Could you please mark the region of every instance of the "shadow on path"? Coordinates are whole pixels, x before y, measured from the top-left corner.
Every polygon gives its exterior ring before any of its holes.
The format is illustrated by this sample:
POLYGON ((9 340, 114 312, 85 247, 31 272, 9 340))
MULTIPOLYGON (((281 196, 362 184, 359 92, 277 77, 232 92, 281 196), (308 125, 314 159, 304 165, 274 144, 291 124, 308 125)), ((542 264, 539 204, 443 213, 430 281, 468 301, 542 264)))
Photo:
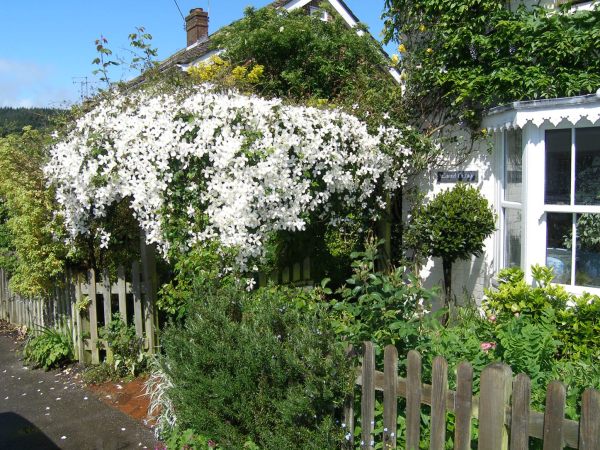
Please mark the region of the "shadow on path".
POLYGON ((50 450, 57 450, 60 448, 51 440, 38 428, 35 425, 16 413, 7 412, 5 413, 0 413, 0 444, 2 448, 11 449, 27 449, 50 450))
POLYGON ((156 441, 151 430, 126 415, 102 402, 76 382, 61 376, 60 371, 50 371, 32 370, 24 366, 20 359, 22 347, 10 337, 0 333, 0 450, 36 450, 40 449, 89 450, 153 449, 156 441))

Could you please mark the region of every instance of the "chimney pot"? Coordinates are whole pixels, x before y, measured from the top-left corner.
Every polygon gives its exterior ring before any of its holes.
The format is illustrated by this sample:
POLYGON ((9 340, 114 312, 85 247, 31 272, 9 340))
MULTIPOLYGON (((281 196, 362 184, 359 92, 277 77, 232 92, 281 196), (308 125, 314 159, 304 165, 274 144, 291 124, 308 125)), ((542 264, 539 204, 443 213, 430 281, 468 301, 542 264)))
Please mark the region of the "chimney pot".
POLYGON ((201 8, 193 8, 185 19, 186 23, 187 41, 187 45, 188 47, 200 40, 204 39, 208 37, 208 24, 209 20, 208 13, 201 8))

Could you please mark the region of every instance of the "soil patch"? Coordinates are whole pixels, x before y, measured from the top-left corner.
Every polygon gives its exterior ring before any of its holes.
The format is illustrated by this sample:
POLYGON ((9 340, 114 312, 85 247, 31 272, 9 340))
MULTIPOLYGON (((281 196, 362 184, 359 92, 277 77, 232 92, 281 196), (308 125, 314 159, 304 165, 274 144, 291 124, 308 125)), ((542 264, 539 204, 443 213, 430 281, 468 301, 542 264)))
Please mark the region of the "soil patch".
POLYGON ((153 422, 148 416, 149 397, 145 393, 145 389, 144 384, 147 378, 145 377, 139 377, 131 381, 113 382, 112 381, 99 384, 91 384, 87 385, 87 389, 93 392, 100 400, 109 405, 118 409, 124 413, 143 423, 147 426, 152 427, 153 422))

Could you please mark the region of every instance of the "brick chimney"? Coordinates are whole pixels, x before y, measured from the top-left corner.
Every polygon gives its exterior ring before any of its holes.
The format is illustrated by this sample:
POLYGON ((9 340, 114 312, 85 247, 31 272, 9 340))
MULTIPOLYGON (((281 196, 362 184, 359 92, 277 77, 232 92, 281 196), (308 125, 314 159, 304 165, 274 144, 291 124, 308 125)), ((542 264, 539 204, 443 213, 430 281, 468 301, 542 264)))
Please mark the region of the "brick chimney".
POLYGON ((189 15, 186 17, 187 45, 188 47, 198 41, 208 37, 208 13, 201 8, 196 8, 191 10, 189 15))

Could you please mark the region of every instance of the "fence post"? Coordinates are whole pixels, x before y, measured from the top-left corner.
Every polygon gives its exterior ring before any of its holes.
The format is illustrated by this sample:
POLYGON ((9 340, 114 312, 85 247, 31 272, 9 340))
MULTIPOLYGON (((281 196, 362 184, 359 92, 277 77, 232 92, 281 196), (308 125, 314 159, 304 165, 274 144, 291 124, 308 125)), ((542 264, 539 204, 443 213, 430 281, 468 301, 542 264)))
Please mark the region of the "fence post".
POLYGON ((36 314, 38 318, 39 323, 42 327, 46 326, 44 318, 44 303, 48 300, 44 299, 43 299, 37 303, 36 308, 36 314))
POLYGON ((472 386, 473 384, 473 370, 471 364, 467 362, 461 362, 457 369, 457 385, 455 397, 455 450, 471 450, 471 424, 473 396, 472 386))
POLYGON ((303 261, 303 266, 302 270, 303 278, 304 281, 309 281, 311 278, 311 268, 310 257, 306 257, 303 261))
POLYGON ((94 269, 89 269, 89 283, 88 294, 90 298, 89 312, 90 326, 90 348, 92 356, 92 364, 99 364, 100 361, 98 345, 98 328, 97 305, 96 277, 94 269))
POLYGON ((530 405, 531 390, 530 389, 531 382, 528 376, 524 374, 518 374, 513 383, 512 407, 511 412, 511 429, 510 446, 511 450, 527 450, 529 447, 529 427, 530 405))
POLYGON ((558 450, 564 448, 564 417, 566 394, 566 390, 564 384, 558 381, 554 381, 548 384, 544 417, 544 427, 543 450, 558 450))
POLYGON ((421 374, 421 355, 416 351, 412 350, 408 352, 407 371, 407 387, 406 410, 406 446, 407 450, 418 450, 420 442, 421 400, 422 395, 421 374))
MULTIPOLYGON (((343 411, 344 423, 343 421, 342 427, 345 433, 344 440, 343 449, 348 450, 354 450, 354 389, 355 385, 354 382, 350 392, 346 397, 344 402, 343 411)), ((346 358, 350 359, 355 355, 353 346, 351 345, 345 350, 346 358)))
POLYGON ((361 418, 361 448, 371 450, 374 448, 374 438, 373 434, 374 422, 375 398, 375 356, 373 342, 364 342, 363 347, 362 378, 361 418))
POLYGON ((132 264, 132 293, 133 297, 134 317, 134 321, 136 332, 136 336, 143 339, 143 326, 142 305, 142 301, 140 279, 140 271, 139 264, 136 260, 132 264))
MULTIPOLYGON (((108 270, 104 269, 102 273, 102 286, 101 290, 103 302, 104 322, 104 328, 106 332, 108 332, 110 323, 112 319, 112 307, 111 288, 111 284, 108 270)), ((113 353, 111 348, 109 347, 108 342, 103 342, 106 353, 106 358, 109 362, 113 363, 113 353)))
POLYGON ((440 356, 436 356, 433 361, 432 373, 431 408, 431 423, 430 450, 442 450, 445 448, 446 426, 446 413, 447 401, 446 403, 448 385, 447 374, 448 365, 446 360, 440 356))
POLYGON ((155 350, 155 302, 158 282, 157 280, 154 247, 146 244, 144 231, 140 236, 142 267, 143 279, 145 290, 145 306, 144 310, 145 318, 145 329, 148 342, 148 350, 151 355, 155 350))
POLYGON ((384 449, 396 449, 397 417, 397 412, 398 396, 397 392, 398 384, 398 354, 395 345, 387 345, 384 350, 384 407, 383 411, 384 419, 384 430, 383 437, 384 449))
POLYGON ((73 308, 73 314, 76 319, 76 348, 78 356, 79 363, 85 363, 85 359, 83 335, 83 328, 81 312, 78 305, 81 301, 82 297, 81 286, 81 274, 77 273, 74 280, 75 286, 75 297, 76 303, 73 308))
POLYGON ((69 302, 69 306, 71 322, 71 329, 73 346, 76 360, 81 361, 79 359, 77 326, 78 320, 78 311, 75 304, 76 300, 76 277, 73 273, 71 269, 69 269, 66 276, 66 285, 68 294, 69 302))
POLYGON ((117 271, 118 275, 117 290, 119 302, 119 311, 121 318, 126 325, 128 324, 127 310, 126 291, 126 278, 125 269, 123 266, 119 266, 117 271))
POLYGON ((508 365, 495 363, 485 368, 481 375, 481 381, 479 411, 479 435, 478 450, 508 450, 508 431, 505 426, 506 414, 506 407, 509 403, 512 387, 512 371, 508 365))
POLYGON ((289 284, 290 282, 290 268, 291 267, 287 266, 283 268, 281 272, 281 276, 282 284, 289 284))
POLYGON ((600 392, 592 389, 586 389, 582 397, 579 444, 579 450, 595 450, 600 448, 600 392))

